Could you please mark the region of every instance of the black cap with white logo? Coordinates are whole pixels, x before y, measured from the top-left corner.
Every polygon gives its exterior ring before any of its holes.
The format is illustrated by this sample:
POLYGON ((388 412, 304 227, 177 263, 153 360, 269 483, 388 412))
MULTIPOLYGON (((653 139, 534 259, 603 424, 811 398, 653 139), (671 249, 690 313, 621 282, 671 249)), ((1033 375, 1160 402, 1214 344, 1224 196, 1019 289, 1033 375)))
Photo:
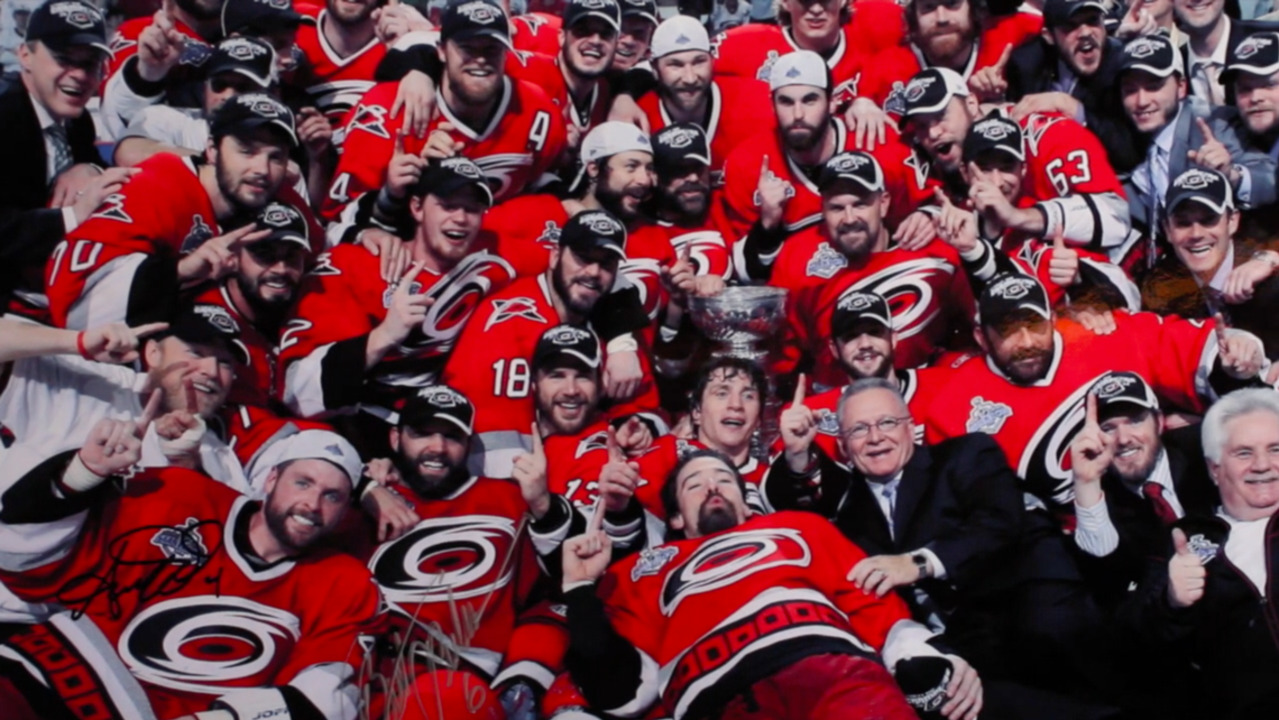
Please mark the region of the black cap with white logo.
POLYGON ((993 113, 973 124, 963 142, 962 148, 963 160, 968 163, 986 152, 1002 152, 1024 163, 1023 134, 1017 122, 993 113))
POLYGON ((277 80, 276 53, 270 45, 257 38, 245 36, 237 36, 225 39, 218 44, 203 69, 207 79, 221 73, 236 73, 249 78, 265 91, 277 80))
POLYGON ((566 222, 560 234, 559 244, 584 257, 592 256, 597 250, 606 250, 619 256, 623 261, 626 259, 625 248, 627 234, 624 225, 611 214, 602 210, 586 210, 575 215, 566 222))
POLYGON ((658 9, 655 0, 621 0, 621 10, 623 18, 630 17, 640 17, 650 22, 655 26, 659 24, 658 13, 658 9))
POLYGON ((876 159, 868 153, 857 151, 838 153, 825 163, 819 172, 818 185, 820 192, 824 195, 837 188, 850 184, 854 186, 854 192, 867 193, 882 192, 885 188, 883 171, 876 159))
POLYGON ((298 145, 293 112, 289 108, 279 101, 265 94, 259 93, 247 93, 233 96, 227 100, 215 111, 210 119, 210 133, 216 140, 229 135, 239 136, 261 127, 268 127, 279 130, 285 135, 292 146, 298 145))
POLYGON ((1126 371, 1112 371, 1102 375, 1088 391, 1097 398, 1098 414, 1102 415, 1110 411, 1122 410, 1119 406, 1130 405, 1149 410, 1160 410, 1159 402, 1152 389, 1139 374, 1126 371))
POLYGON ((1214 170, 1191 168, 1181 173, 1170 183, 1165 198, 1165 209, 1170 213, 1183 203, 1193 201, 1202 204, 1218 215, 1234 209, 1230 184, 1222 174, 1214 170))
POLYGON ((1067 24, 1072 16, 1076 13, 1088 9, 1097 9, 1104 16, 1107 11, 1106 5, 1100 0, 1045 0, 1043 7, 1043 13, 1044 25, 1048 27, 1059 27, 1067 24))
POLYGON ((1230 84, 1239 72, 1265 77, 1279 73, 1279 32, 1257 32, 1243 39, 1229 52, 1226 67, 1220 77, 1223 84, 1230 84))
POLYGON ((1142 71, 1158 77, 1165 78, 1182 69, 1181 56, 1168 38, 1157 34, 1135 38, 1124 45, 1118 70, 1119 74, 1131 70, 1142 71))
POLYGON ((1051 304, 1045 290, 1035 278, 1025 274, 1008 272, 999 274, 992 278, 983 290, 978 300, 978 309, 981 325, 988 326, 999 324, 1010 316, 1022 313, 1028 313, 1047 319, 1051 317, 1051 304))
POLYGON ((40 41, 52 50, 63 51, 76 46, 88 46, 110 55, 111 50, 106 37, 105 19, 100 10, 93 4, 82 0, 49 0, 38 7, 32 12, 28 20, 25 41, 40 41))
POLYGON ((172 335, 189 344, 212 345, 220 345, 228 349, 237 360, 246 365, 250 363, 248 351, 239 338, 240 326, 225 307, 209 303, 197 303, 179 313, 171 323, 164 335, 172 335))
POLYGON ((677 123, 666 127, 654 134, 651 139, 654 156, 654 166, 659 175, 686 167, 693 163, 709 166, 711 162, 709 145, 704 130, 698 125, 691 123, 677 123))
POLYGON ((545 331, 539 339, 532 358, 532 367, 534 371, 558 367, 566 362, 594 370, 600 367, 602 356, 600 341, 592 331, 576 326, 564 324, 545 331))
POLYGON ((837 339, 846 339, 854 336, 857 328, 866 324, 876 324, 891 331, 892 327, 892 318, 890 309, 885 299, 877 293, 858 291, 846 292, 839 298, 831 315, 830 324, 831 337, 837 339))
POLYGON ((513 49, 509 20, 506 13, 500 5, 490 0, 462 0, 449 3, 444 9, 440 22, 440 36, 442 40, 460 40, 476 37, 492 37, 507 47, 513 49))
POLYGON ((448 197, 458 190, 469 187, 477 188, 485 200, 487 207, 491 207, 494 200, 491 187, 479 167, 471 160, 462 156, 457 156, 438 160, 432 160, 422 172, 415 187, 415 195, 421 196, 429 193, 440 198, 448 197))
POLYGON ((308 240, 308 224, 302 213, 292 206, 278 202, 270 202, 255 217, 255 225, 260 229, 271 230, 270 234, 257 242, 279 241, 296 243, 310 251, 310 244, 308 240))
POLYGON ((938 113, 944 110, 952 97, 965 97, 969 95, 968 85, 959 74, 948 68, 931 67, 923 70, 912 77, 903 90, 904 116, 938 113))
POLYGON ((446 385, 431 385, 423 388, 407 399, 399 412, 399 425, 417 428, 423 427, 432 422, 439 421, 452 424, 468 436, 473 432, 474 408, 470 400, 456 390, 446 385))
POLYGON ((588 17, 597 17, 608 23, 616 32, 620 32, 622 13, 621 8, 617 0, 568 0, 565 4, 562 16, 562 26, 566 30, 588 17))
POLYGON ((222 9, 221 25, 224 37, 234 34, 265 34, 288 28, 295 28, 311 19, 295 11, 291 0, 225 0, 222 9))

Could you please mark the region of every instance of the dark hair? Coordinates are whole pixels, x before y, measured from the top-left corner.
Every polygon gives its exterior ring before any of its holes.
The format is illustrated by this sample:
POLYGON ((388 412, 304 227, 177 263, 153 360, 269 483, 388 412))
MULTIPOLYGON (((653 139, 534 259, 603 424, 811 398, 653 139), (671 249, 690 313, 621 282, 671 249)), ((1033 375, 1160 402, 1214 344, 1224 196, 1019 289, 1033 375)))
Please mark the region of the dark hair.
POLYGON ((677 478, 680 472, 688 463, 701 458, 713 458, 723 463, 734 475, 744 498, 747 492, 746 481, 730 458, 718 451, 708 448, 690 447, 687 452, 683 453, 675 466, 667 475, 660 490, 660 499, 667 518, 668 527, 667 540, 677 539, 671 536, 679 531, 669 528, 669 519, 679 515, 678 490, 677 478))
MULTIPOLYGON (((980 34, 988 15, 987 0, 966 0, 969 6, 969 16, 970 24, 974 33, 980 34)), ((904 10, 908 33, 912 35, 918 32, 919 26, 917 12, 918 0, 910 0, 906 4, 904 10)))
MULTIPOLYGON (((785 28, 791 27, 792 21, 788 10, 786 9, 784 0, 773 0, 773 4, 777 21, 779 25, 785 28)), ((841 8, 839 16, 839 23, 842 33, 842 27, 850 22, 852 17, 852 5, 855 0, 848 0, 841 8)))
POLYGON ((714 374, 722 370, 726 379, 741 375, 747 376, 753 386, 761 395, 761 405, 763 401, 762 396, 767 393, 767 384, 763 371, 749 360, 731 356, 721 356, 713 359, 699 369, 695 386, 691 394, 689 404, 690 409, 700 409, 702 398, 714 374))

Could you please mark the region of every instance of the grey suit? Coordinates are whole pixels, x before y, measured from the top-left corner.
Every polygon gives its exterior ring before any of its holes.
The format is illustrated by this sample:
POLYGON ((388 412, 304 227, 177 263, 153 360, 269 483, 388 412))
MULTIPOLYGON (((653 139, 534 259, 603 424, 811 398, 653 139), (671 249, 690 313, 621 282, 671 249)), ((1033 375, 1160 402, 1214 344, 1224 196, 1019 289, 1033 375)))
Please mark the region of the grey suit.
MULTIPOLYGON (((1236 132, 1226 120, 1211 113, 1211 108, 1201 99, 1188 97, 1181 103, 1169 157, 1168 183, 1191 166, 1186 154, 1191 150, 1196 150, 1204 143, 1204 137, 1194 118, 1205 118, 1214 135, 1227 149, 1235 164, 1242 167, 1250 176, 1251 187, 1247 198, 1236 197, 1236 204, 1243 208, 1257 207, 1273 203, 1276 199, 1276 162, 1265 153, 1246 149, 1236 132)), ((1158 228, 1160 218, 1153 217, 1154 199, 1161 205, 1166 188, 1143 188, 1142 176, 1149 177, 1149 158, 1142 161, 1124 183, 1134 229, 1152 234, 1163 234, 1158 228)))

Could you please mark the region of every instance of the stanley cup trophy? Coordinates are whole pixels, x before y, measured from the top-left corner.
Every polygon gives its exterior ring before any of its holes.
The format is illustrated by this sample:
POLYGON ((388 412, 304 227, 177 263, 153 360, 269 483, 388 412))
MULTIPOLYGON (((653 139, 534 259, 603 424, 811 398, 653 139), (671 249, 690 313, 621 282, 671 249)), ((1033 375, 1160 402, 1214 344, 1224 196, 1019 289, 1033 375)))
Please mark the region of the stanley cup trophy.
POLYGON ((759 426, 751 452, 763 461, 767 461, 772 443, 779 436, 778 422, 781 404, 775 397, 775 387, 769 372, 769 347, 785 321, 786 289, 761 286, 735 286, 726 288, 717 295, 704 297, 690 296, 688 311, 693 322, 707 338, 716 344, 713 356, 731 356, 749 360, 766 373, 769 384, 759 426))

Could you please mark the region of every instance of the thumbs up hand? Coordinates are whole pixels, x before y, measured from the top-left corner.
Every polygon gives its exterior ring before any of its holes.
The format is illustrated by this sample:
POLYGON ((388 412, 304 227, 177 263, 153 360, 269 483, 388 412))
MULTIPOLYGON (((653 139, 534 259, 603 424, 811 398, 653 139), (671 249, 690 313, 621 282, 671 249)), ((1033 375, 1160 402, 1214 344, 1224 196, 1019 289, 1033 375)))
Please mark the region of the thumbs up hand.
POLYGON ((1206 584, 1206 571, 1199 557, 1191 549, 1185 533, 1178 527, 1172 530, 1175 553, 1169 562, 1168 600, 1173 607, 1184 608, 1189 607, 1201 599, 1204 593, 1206 584))
POLYGON ((1076 284, 1080 279, 1080 265, 1078 251, 1065 245, 1063 229, 1059 226, 1052 235, 1052 250, 1049 257, 1049 279, 1055 284, 1064 288, 1076 284))

